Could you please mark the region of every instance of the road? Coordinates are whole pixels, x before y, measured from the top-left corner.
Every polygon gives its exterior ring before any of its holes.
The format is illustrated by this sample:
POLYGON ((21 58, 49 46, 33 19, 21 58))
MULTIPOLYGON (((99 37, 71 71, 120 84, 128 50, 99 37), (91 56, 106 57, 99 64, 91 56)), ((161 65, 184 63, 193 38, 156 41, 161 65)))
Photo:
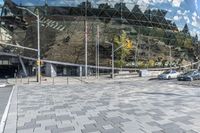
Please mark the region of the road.
POLYGON ((139 78, 134 79, 126 79, 122 80, 118 79, 113 81, 111 80, 98 81, 98 83, 79 84, 67 85, 20 85, 13 95, 15 98, 17 95, 17 107, 14 108, 16 113, 16 121, 13 120, 13 115, 7 123, 14 124, 18 124, 15 126, 6 125, 6 127, 17 127, 12 131, 17 131, 17 133, 76 133, 200 133, 200 88, 198 87, 177 84, 175 80, 164 81, 158 80, 151 80, 139 78))
POLYGON ((9 87, 0 88, 0 121, 1 119, 3 114, 8 101, 10 94, 12 90, 12 86, 7 86, 9 87))

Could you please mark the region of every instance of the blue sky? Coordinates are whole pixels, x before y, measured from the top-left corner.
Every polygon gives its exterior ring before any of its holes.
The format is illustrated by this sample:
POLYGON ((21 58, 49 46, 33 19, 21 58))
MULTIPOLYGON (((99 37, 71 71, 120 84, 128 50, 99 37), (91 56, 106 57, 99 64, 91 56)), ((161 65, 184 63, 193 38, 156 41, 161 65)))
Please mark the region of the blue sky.
MULTIPOLYGON (((126 4, 129 9, 131 10, 134 6, 136 4, 140 5, 141 10, 143 10, 143 11, 147 8, 157 8, 167 10, 168 12, 166 16, 166 18, 171 20, 176 23, 180 30, 181 29, 182 29, 185 23, 187 23, 190 29, 192 35, 198 34, 198 35, 200 39, 200 0, 122 0, 126 3, 130 3, 131 4, 126 4)), ((86 1, 84 0, 47 0, 49 5, 68 5, 75 6, 81 2, 86 1)), ((14 2, 19 4, 20 3, 23 5, 29 5, 29 6, 34 4, 37 5, 44 5, 45 0, 13 0, 14 2)), ((104 3, 107 1, 111 1, 115 3, 117 3, 121 1, 119 0, 91 0, 94 1, 91 3, 96 4, 104 3)), ((0 0, 0 4, 2 4, 3 0, 0 0)), ((114 4, 111 3, 112 7, 114 4)))
POLYGON ((3 0, 0 0, 0 4, 3 4, 3 0))

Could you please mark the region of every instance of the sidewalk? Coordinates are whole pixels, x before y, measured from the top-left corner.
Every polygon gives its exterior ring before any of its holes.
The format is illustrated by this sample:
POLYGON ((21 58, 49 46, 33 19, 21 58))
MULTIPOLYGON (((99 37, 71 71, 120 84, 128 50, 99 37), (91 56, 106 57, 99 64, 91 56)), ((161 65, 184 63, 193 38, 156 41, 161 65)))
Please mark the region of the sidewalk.
MULTIPOLYGON (((105 79, 101 80, 95 79, 91 80, 89 77, 88 83, 79 83, 79 81, 71 79, 73 84, 64 84, 52 85, 50 81, 40 85, 35 82, 29 85, 25 84, 17 85, 14 91, 4 133, 145 133, 200 133, 199 123, 200 125, 200 97, 199 99, 200 89, 189 86, 182 86, 170 81, 167 82, 154 80, 150 81, 144 78, 126 79, 105 79)), ((65 78, 59 78, 58 81, 65 81, 65 78)))

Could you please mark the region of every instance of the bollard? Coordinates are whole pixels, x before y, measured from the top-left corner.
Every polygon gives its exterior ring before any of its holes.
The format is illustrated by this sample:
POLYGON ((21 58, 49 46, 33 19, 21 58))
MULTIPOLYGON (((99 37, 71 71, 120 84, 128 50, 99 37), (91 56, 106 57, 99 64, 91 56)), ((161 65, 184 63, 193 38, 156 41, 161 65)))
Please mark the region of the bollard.
POLYGON ((79 70, 80 68, 80 74, 79 74, 81 82, 82 84, 82 66, 80 66, 79 70))
POLYGON ((17 85, 17 76, 15 76, 15 82, 17 85))
POLYGON ((40 75, 40 82, 39 82, 41 86, 42 82, 42 75, 40 75))
POLYGON ((21 84, 22 82, 22 75, 21 77, 21 84))
POLYGON ((29 79, 29 75, 28 77, 28 85, 30 81, 29 79))
POLYGON ((54 85, 55 85, 54 78, 53 76, 52 83, 54 85))
POLYGON ((67 76, 67 84, 69 84, 69 80, 67 76))

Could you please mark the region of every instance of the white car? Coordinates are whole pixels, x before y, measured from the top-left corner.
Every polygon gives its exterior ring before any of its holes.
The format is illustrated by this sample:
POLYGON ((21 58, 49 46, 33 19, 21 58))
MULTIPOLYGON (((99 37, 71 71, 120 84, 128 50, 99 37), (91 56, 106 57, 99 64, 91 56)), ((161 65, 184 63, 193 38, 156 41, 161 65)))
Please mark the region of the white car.
POLYGON ((180 73, 174 70, 170 70, 168 71, 167 71, 163 73, 158 76, 158 79, 170 79, 177 78, 180 73))

